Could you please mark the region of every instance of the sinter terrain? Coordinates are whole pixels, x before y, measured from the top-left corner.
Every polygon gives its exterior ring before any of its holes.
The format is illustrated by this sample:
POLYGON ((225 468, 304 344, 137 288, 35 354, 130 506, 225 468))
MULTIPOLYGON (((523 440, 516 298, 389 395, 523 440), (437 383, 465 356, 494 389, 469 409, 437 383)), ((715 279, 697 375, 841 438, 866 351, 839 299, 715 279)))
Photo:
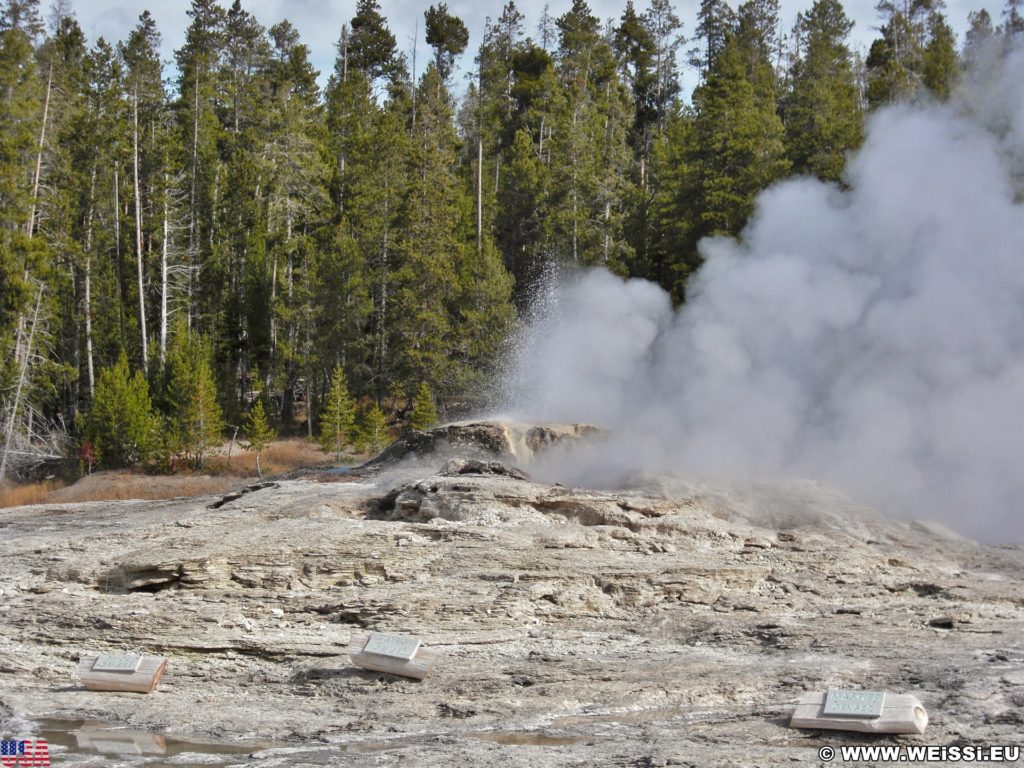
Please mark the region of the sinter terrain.
POLYGON ((452 425, 406 438, 370 464, 346 474, 317 469, 274 479, 242 494, 161 501, 100 502, 26 507, 3 511, 0 581, 5 631, 0 636, 0 729, 7 738, 49 735, 55 765, 231 765, 599 766, 816 764, 823 743, 1021 744, 1024 726, 1024 549, 982 546, 935 524, 892 522, 818 484, 798 480, 740 484, 676 478, 637 478, 633 487, 602 493, 529 480, 531 462, 595 434, 591 428, 490 423, 452 425), (878 737, 787 728, 798 695, 831 687, 878 689, 917 695, 932 719, 925 736, 878 737), (344 652, 352 634, 370 629, 412 634, 445 655, 423 682, 357 669, 344 652), (79 656, 88 651, 131 651, 167 656, 168 674, 151 695, 85 691, 75 676, 79 656))

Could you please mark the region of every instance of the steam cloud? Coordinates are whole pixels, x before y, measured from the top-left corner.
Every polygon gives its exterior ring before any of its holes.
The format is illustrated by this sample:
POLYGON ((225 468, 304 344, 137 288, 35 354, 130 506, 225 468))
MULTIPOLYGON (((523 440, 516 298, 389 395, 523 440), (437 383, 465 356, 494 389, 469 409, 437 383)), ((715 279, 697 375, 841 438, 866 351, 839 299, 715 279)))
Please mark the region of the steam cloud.
POLYGON ((533 418, 598 423, 613 429, 614 438, 565 481, 610 483, 634 469, 752 476, 781 475, 822 479, 895 517, 939 520, 979 539, 995 543, 1024 542, 1024 205, 1024 78, 1024 50, 977 73, 950 106, 900 107, 883 110, 872 117, 865 146, 848 162, 846 191, 808 178, 785 181, 762 194, 741 242, 714 238, 701 244, 706 261, 681 312, 674 312, 666 295, 656 285, 592 270, 559 282, 548 312, 531 327, 522 343, 514 377, 514 410, 533 418))

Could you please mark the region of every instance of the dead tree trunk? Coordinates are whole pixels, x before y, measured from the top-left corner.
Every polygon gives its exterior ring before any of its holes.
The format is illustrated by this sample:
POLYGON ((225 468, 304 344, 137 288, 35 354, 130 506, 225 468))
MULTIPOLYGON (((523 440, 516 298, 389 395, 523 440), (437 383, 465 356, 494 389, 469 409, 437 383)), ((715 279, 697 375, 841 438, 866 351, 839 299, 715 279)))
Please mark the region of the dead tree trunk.
POLYGON ((0 485, 4 481, 6 474, 9 454, 12 450, 12 442, 15 424, 17 420, 21 405, 21 399, 25 387, 39 313, 44 286, 40 284, 32 320, 29 330, 27 345, 21 357, 21 364, 12 405, 8 414, 5 430, 3 453, 0 457, 0 485))
POLYGON ((120 228, 121 216, 119 187, 120 183, 119 166, 115 161, 113 177, 113 199, 114 203, 113 210, 114 236, 114 263, 118 292, 118 317, 119 337, 122 349, 127 344, 127 334, 125 312, 127 302, 124 272, 124 266, 122 262, 120 228))
POLYGON ((169 216, 169 199, 168 176, 165 171, 164 178, 163 227, 161 253, 160 280, 160 305, 159 350, 161 367, 165 364, 166 359, 168 324, 169 266, 168 262, 170 233, 169 216))
POLYGON ((91 294, 91 275, 93 228, 95 201, 95 190, 97 171, 95 163, 91 171, 89 203, 86 220, 85 245, 85 260, 83 272, 84 291, 83 306, 87 377, 89 390, 90 400, 94 397, 95 379, 93 348, 91 294))
POLYGON ((29 239, 34 235, 38 204, 38 193, 40 184, 43 154, 45 145, 54 70, 52 59, 49 66, 43 109, 42 122, 37 147, 37 152, 33 178, 30 215, 27 224, 27 232, 29 239))
POLYGON ((139 168, 138 89, 136 85, 133 96, 133 164, 136 242, 137 283, 139 298, 139 315, 142 361, 142 367, 144 371, 148 371, 148 344, 146 324, 142 221, 142 212, 139 177, 139 168))
POLYGON ((194 275, 198 262, 198 216, 197 205, 198 183, 198 141, 199 119, 199 84, 198 77, 193 86, 194 90, 193 117, 193 138, 191 152, 191 167, 189 217, 189 230, 188 247, 189 269, 187 285, 187 295, 188 307, 186 325, 191 330, 195 299, 194 275))

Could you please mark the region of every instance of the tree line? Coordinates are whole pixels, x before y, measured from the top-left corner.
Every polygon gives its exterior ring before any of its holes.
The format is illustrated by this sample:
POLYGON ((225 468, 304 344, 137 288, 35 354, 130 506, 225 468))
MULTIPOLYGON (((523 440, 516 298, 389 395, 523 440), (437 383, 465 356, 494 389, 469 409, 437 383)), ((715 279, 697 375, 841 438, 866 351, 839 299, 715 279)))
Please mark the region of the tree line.
MULTIPOLYGON (((191 0, 185 39, 170 69, 160 59, 160 31, 146 11, 125 40, 88 42, 65 0, 44 21, 38 0, 4 0, 0 23, 0 385, 5 458, 61 450, 49 436, 68 433, 66 444, 102 446, 136 403, 165 460, 196 462, 261 399, 271 423, 290 430, 301 415, 308 435, 320 434, 333 451, 361 423, 375 434, 427 412, 458 413, 479 404, 488 374, 517 315, 529 312, 539 282, 553 266, 594 264, 655 281, 684 302, 688 279, 702 262, 696 243, 709 234, 739 235, 761 189, 793 173, 841 183, 846 154, 861 143, 864 112, 896 101, 947 98, 967 61, 993 45, 1007 45, 1024 30, 1020 0, 1008 0, 998 27, 985 10, 972 14, 964 43, 959 49, 940 0, 881 0, 879 35, 863 58, 848 45, 852 25, 839 0, 818 0, 782 35, 778 0, 702 0, 689 42, 670 0, 653 0, 641 11, 628 1, 619 19, 603 22, 580 0, 556 18, 546 8, 533 35, 514 1, 486 25, 464 93, 455 98, 454 65, 470 44, 466 25, 441 2, 424 12, 428 62, 401 53, 376 0, 361 0, 340 33, 334 69, 322 90, 308 50, 288 20, 266 29, 236 0, 226 9, 214 0, 191 0), (696 72, 699 83, 688 100, 681 92, 680 65, 696 72)), ((107 465, 137 463, 148 447, 107 445, 98 458, 107 465)))

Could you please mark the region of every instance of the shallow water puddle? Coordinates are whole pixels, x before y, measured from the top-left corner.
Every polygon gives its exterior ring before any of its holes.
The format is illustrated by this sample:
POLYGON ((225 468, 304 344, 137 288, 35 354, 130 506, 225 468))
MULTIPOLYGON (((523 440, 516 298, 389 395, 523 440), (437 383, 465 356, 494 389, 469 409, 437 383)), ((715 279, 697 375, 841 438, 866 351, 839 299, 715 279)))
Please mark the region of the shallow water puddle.
MULTIPOLYGON (((124 727, 100 721, 58 720, 35 720, 34 737, 46 739, 54 756, 60 755, 61 764, 73 766, 78 762, 91 766, 97 764, 87 758, 98 756, 117 761, 117 765, 135 765, 147 768, 195 768, 233 764, 264 750, 288 749, 286 744, 266 742, 233 743, 208 741, 192 741, 124 727)), ((593 737, 569 734, 552 734, 536 731, 480 731, 445 735, 444 742, 469 738, 507 746, 558 747, 593 741, 593 737)), ((439 742, 427 738, 419 737, 378 741, 353 742, 339 746, 343 753, 371 753, 428 746, 439 742)))
POLYGON ((386 741, 366 742, 352 742, 341 746, 342 751, 353 753, 367 753, 427 746, 439 743, 450 743, 467 738, 490 742, 506 746, 566 746, 594 740, 592 737, 573 735, 551 735, 534 731, 482 731, 474 732, 446 734, 443 742, 432 741, 424 738, 416 738, 406 739, 398 738, 386 741))
POLYGON ((269 742, 249 742, 235 743, 188 740, 163 736, 152 732, 131 729, 100 721, 36 720, 36 737, 45 738, 50 745, 66 748, 62 755, 99 755, 118 759, 128 764, 137 762, 151 768, 161 768, 172 765, 176 768, 188 768, 192 766, 216 766, 234 757, 245 756, 255 751, 278 746, 269 742), (158 758, 179 758, 170 763, 165 763, 158 758), (188 761, 190 755, 198 756, 196 761, 188 761))
POLYGON ((481 733, 471 734, 473 738, 508 746, 567 746, 595 740, 591 737, 572 735, 556 736, 538 732, 485 732, 481 733))

